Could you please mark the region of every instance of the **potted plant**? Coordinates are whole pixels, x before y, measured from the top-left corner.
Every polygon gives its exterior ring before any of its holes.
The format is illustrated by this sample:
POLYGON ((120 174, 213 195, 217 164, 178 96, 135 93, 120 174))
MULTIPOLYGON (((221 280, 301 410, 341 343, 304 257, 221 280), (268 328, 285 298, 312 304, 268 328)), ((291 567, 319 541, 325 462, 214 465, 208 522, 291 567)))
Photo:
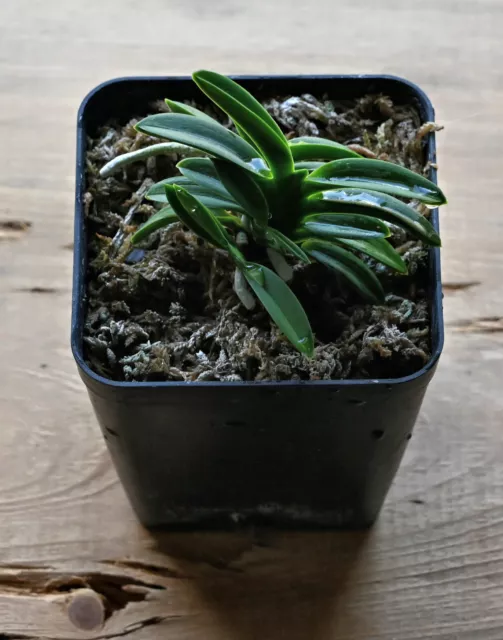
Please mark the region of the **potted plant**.
POLYGON ((437 207, 446 201, 436 184, 433 109, 420 89, 398 78, 365 76, 230 78, 202 70, 190 78, 116 80, 96 88, 84 101, 79 111, 72 349, 115 464, 137 514, 145 526, 219 524, 248 521, 300 526, 364 527, 374 522, 399 464, 443 345, 437 207), (166 94, 167 110, 150 116, 153 101, 166 94), (347 139, 356 117, 361 135, 347 139), (380 158, 371 150, 381 140, 380 158))

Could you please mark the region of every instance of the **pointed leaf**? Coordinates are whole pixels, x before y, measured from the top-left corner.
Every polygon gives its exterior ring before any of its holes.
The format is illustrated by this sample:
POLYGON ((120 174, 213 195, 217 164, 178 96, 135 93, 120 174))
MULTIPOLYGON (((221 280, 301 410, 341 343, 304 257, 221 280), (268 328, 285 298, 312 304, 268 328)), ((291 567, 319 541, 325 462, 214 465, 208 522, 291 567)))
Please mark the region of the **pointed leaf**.
POLYGON ((322 212, 339 213, 359 213, 374 216, 402 227, 426 243, 433 246, 440 246, 441 242, 439 237, 432 225, 427 219, 409 206, 389 195, 372 191, 364 191, 360 189, 348 188, 339 190, 321 192, 313 195, 304 200, 303 207, 306 213, 322 212))
POLYGON ((307 315, 299 301, 287 284, 273 271, 264 266, 250 263, 243 273, 249 284, 275 323, 297 350, 309 357, 313 357, 314 349, 314 339, 307 315), (263 278, 263 284, 260 284, 259 279, 252 271, 257 271, 261 273, 263 278))
POLYGON ((245 214, 252 218, 259 224, 263 226, 267 225, 269 214, 267 201, 261 189, 253 175, 243 170, 238 165, 221 160, 216 159, 213 161, 217 173, 224 186, 235 200, 240 204, 245 214))
POLYGON ((158 229, 166 226, 171 223, 179 221, 178 217, 171 206, 167 205, 155 213, 132 235, 131 240, 132 244, 136 244, 158 229))
POLYGON ((182 189, 182 187, 178 187, 175 185, 166 185, 165 188, 167 199, 170 205, 176 213, 180 220, 192 231, 211 244, 215 244, 220 247, 225 248, 219 242, 215 242, 213 236, 209 233, 205 229, 196 218, 187 211, 184 204, 180 201, 177 189, 182 189))
POLYGON ((306 253, 301 248, 299 245, 276 229, 269 227, 265 234, 268 246, 284 254, 291 255, 295 257, 306 264, 310 264, 310 260, 306 253))
POLYGON ((375 217, 358 214, 346 214, 342 213, 332 214, 329 213, 325 214, 315 214, 307 216, 301 220, 301 224, 298 229, 298 233, 300 237, 313 236, 311 235, 329 238, 336 238, 340 237, 344 238, 365 239, 389 237, 390 233, 389 227, 383 222, 375 217))
POLYGON ((212 119, 206 119, 184 114, 172 113, 163 113, 149 116, 139 122, 136 126, 137 130, 149 135, 182 143, 205 152, 213 156, 233 162, 250 171, 256 171, 251 162, 258 156, 256 150, 236 134, 230 131, 212 119))
POLYGON ((398 197, 418 200, 430 206, 446 204, 445 196, 437 185, 420 175, 394 163, 364 158, 352 158, 339 160, 328 163, 314 171, 309 177, 307 184, 319 189, 324 188, 328 189, 350 187, 359 188, 364 190, 368 189, 398 197))
MULTIPOLYGON (((137 244, 155 231, 175 222, 179 222, 181 220, 169 204, 155 213, 142 225, 138 229, 131 237, 132 244, 137 244)), ((237 216, 228 214, 226 211, 217 209, 211 211, 218 219, 220 223, 227 227, 239 230, 243 228, 241 221, 237 216)))
POLYGON ((243 212, 242 208, 230 195, 226 198, 216 195, 211 191, 199 185, 192 183, 184 178, 184 182, 176 180, 175 183, 170 179, 157 183, 147 192, 146 197, 152 201, 164 203, 168 201, 165 189, 165 185, 174 184, 178 184, 186 189, 190 193, 201 201, 203 205, 211 209, 224 209, 237 212, 243 212))
POLYGON ((198 109, 190 105, 169 99, 165 99, 165 102, 170 109, 172 113, 176 113, 190 115, 205 118, 211 121, 215 120, 201 110, 198 109))
POLYGON ((169 177, 153 185, 147 192, 145 197, 150 200, 160 202, 166 202, 167 198, 165 192, 165 188, 164 188, 166 184, 178 184, 184 186, 190 184, 190 181, 185 177, 181 175, 169 177))
POLYGON ((272 119, 259 103, 245 90, 230 79, 215 73, 207 71, 200 71, 193 74, 194 80, 203 92, 229 116, 240 130, 244 132, 252 141, 268 164, 274 174, 282 176, 290 174, 294 171, 292 156, 286 138, 276 124, 271 124, 272 119))
POLYGON ((223 184, 217 172, 212 159, 208 158, 186 158, 178 163, 177 167, 184 176, 190 181, 225 199, 232 200, 234 199, 223 184))
POLYGON ((175 185, 166 185, 165 187, 167 196, 170 204, 182 222, 198 235, 205 239, 209 242, 223 249, 230 250, 230 245, 233 244, 231 239, 224 227, 218 220, 216 216, 197 199, 182 187, 175 185))
POLYGON ((328 267, 343 275, 360 293, 365 298, 373 302, 382 302, 385 296, 382 286, 374 272, 360 259, 348 251, 328 241, 316 240, 310 239, 302 243, 302 248, 313 258, 328 267))
MULTIPOLYGON (((212 120, 215 120, 202 111, 196 108, 186 104, 171 100, 165 99, 166 104, 168 105, 173 113, 180 113, 202 117, 212 120)), ((237 126, 237 130, 239 134, 245 141, 254 146, 253 141, 248 137, 244 131, 243 131, 237 126)), ((266 165, 263 167, 267 169, 266 165)))
POLYGON ((296 162, 305 161, 326 160, 337 160, 341 158, 360 158, 359 154, 356 153, 345 146, 329 139, 305 136, 294 138, 289 141, 290 150, 296 162))
MULTIPOLYGON (((205 70, 201 70, 193 73, 193 79, 203 92, 207 92, 201 85, 213 85, 226 93, 251 111, 273 130, 277 135, 282 136, 283 134, 279 126, 276 122, 263 106, 245 89, 233 80, 218 73, 205 70)), ((212 96, 209 97, 213 100, 212 96)))
POLYGON ((359 240, 338 238, 337 242, 346 246, 354 250, 369 256, 381 263, 403 274, 407 273, 408 269, 406 264, 400 255, 386 239, 359 240))

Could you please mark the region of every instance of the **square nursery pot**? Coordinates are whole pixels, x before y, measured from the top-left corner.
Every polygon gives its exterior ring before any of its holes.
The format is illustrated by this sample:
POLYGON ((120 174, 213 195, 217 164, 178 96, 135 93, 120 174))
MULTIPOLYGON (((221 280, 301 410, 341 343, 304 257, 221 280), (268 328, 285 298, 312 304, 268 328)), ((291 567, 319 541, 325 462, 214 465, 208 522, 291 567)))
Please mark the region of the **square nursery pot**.
MULTIPOLYGON (((375 521, 410 438, 428 384, 433 375, 444 343, 439 249, 430 250, 429 279, 432 355, 427 365, 413 375, 397 379, 251 383, 241 382, 116 382, 97 375, 88 366, 83 355, 83 329, 86 306, 87 229, 84 209, 86 137, 112 118, 123 120, 149 113, 151 101, 168 96, 179 101, 202 95, 189 77, 117 79, 99 86, 86 97, 78 114, 78 127, 72 334, 72 350, 123 486, 141 522, 147 526, 228 526, 235 522, 268 523, 278 526, 356 528, 368 527, 375 521)), ((383 76, 268 76, 236 78, 257 97, 262 98, 280 95, 310 93, 339 99, 356 98, 367 93, 384 93, 398 103, 414 103, 424 122, 435 119, 431 102, 417 86, 398 78, 383 76)), ((435 135, 428 136, 427 159, 435 163, 435 135)), ((438 232, 438 211, 432 211, 432 222, 438 232)), ((435 181, 437 175, 432 168, 430 178, 435 181)))

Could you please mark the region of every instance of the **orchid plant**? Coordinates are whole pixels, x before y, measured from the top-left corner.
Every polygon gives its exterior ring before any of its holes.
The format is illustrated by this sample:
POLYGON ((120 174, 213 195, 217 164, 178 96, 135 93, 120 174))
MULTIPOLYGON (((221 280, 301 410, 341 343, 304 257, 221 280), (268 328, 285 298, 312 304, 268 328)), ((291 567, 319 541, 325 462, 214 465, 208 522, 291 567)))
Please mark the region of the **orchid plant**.
POLYGON ((383 302, 385 294, 379 278, 360 256, 366 255, 402 274, 407 272, 406 264, 389 241, 393 225, 401 227, 428 246, 440 246, 440 238, 429 221, 406 201, 414 200, 433 208, 447 201, 438 186, 424 177, 393 163, 362 157, 347 147, 329 139, 301 137, 288 140, 276 122, 251 94, 233 80, 211 71, 199 71, 193 74, 194 81, 212 102, 227 114, 235 126, 235 133, 195 107, 166 99, 171 112, 148 116, 136 125, 137 131, 168 141, 142 150, 143 157, 169 151, 175 142, 194 157, 186 157, 177 164, 180 174, 157 183, 147 192, 147 198, 164 206, 133 234, 132 243, 138 243, 153 231, 179 220, 198 236, 227 253, 235 266, 234 287, 244 305, 251 309, 255 303, 250 288, 279 328, 299 351, 310 358, 314 352, 314 337, 305 311, 287 283, 292 277, 292 260, 308 264, 315 261, 338 273, 369 302, 383 302), (264 247, 264 264, 248 261, 244 246, 253 242, 264 247))

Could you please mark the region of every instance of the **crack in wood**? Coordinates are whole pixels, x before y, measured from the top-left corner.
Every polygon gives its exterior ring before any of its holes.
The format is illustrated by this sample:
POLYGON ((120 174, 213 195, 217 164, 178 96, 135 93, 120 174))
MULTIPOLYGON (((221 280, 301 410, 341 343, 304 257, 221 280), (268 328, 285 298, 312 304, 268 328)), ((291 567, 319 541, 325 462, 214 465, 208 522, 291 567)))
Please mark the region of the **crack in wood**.
POLYGON ((463 290, 469 289, 478 286, 482 283, 479 281, 460 281, 458 282, 444 282, 442 285, 443 290, 448 293, 463 290))
POLYGON ((178 579, 185 580, 190 578, 182 574, 175 569, 168 567, 150 564, 139 561, 118 559, 117 560, 111 559, 113 560, 103 560, 102 563, 107 565, 116 567, 136 570, 170 579, 178 579))
POLYGON ((13 290, 18 293, 25 293, 46 294, 55 294, 60 291, 56 288, 52 287, 38 286, 34 286, 30 287, 23 287, 13 290))
POLYGON ((100 626, 116 612, 125 608, 131 602, 141 602, 147 599, 153 591, 162 591, 166 588, 160 584, 125 575, 97 572, 67 573, 57 571, 6 569, 5 565, 0 572, 0 593, 38 596, 43 597, 48 595, 67 594, 71 595, 72 599, 69 604, 68 614, 73 623, 80 628, 88 628, 83 626, 98 621, 93 626, 100 626), (102 613, 98 612, 99 607, 93 606, 92 595, 102 603, 102 613))
POLYGON ((8 219, 6 220, 0 221, 0 240, 15 240, 19 239, 31 228, 32 224, 30 221, 13 219, 8 219))
MULTIPOLYGON (((12 563, 4 564, 0 563, 0 572, 5 570, 10 571, 50 571, 54 569, 49 565, 40 565, 29 563, 12 563)), ((1 635, 0 639, 1 640, 1 635)))
MULTIPOLYGON (((134 623, 130 625, 123 630, 115 633, 94 636, 93 640, 112 640, 126 636, 148 627, 160 624, 169 619, 169 620, 179 618, 180 616, 173 615, 175 616, 154 616, 134 623)), ((0 633, 0 640, 61 640, 61 638, 28 634, 20 634, 0 633)))
MULTIPOLYGON (((154 616, 144 620, 134 623, 122 631, 117 633, 112 634, 108 634, 97 636, 92 640, 113 640, 114 638, 123 637, 135 632, 141 629, 152 626, 160 624, 167 620, 168 616, 154 616)), ((169 619, 175 619, 182 616, 169 616, 169 619)))
POLYGON ((462 333, 494 333, 503 332, 503 317, 499 316, 490 316, 476 319, 461 321, 457 323, 453 323, 449 325, 454 331, 462 333))
POLYGON ((52 594, 66 592, 83 587, 89 587, 104 595, 109 591, 117 595, 126 586, 130 585, 142 587, 148 590, 165 590, 164 586, 124 575, 95 572, 69 573, 58 571, 21 570, 16 569, 9 573, 4 572, 4 566, 0 574, 0 589, 24 592, 28 591, 34 594, 52 594))

